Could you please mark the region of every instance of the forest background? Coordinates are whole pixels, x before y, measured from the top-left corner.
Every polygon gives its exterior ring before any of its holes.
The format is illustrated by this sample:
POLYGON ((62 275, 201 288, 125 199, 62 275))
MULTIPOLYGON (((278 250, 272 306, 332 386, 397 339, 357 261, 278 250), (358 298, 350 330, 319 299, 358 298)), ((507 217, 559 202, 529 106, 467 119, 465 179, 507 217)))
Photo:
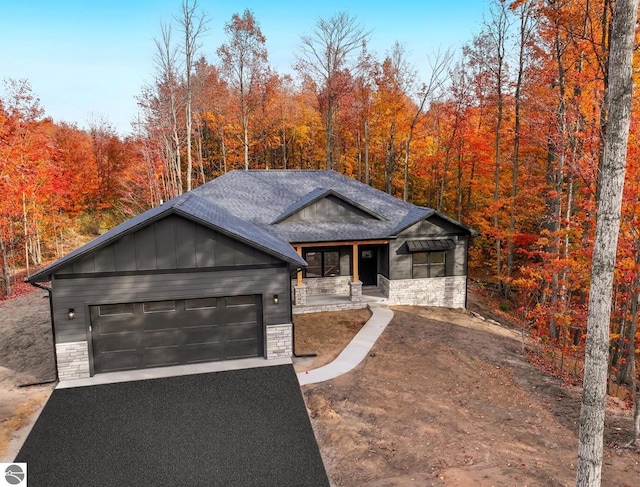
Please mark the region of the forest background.
MULTIPOLYGON (((201 55, 208 19, 194 3, 184 2, 172 22, 158 26, 153 79, 138 94, 139 114, 131 134, 122 137, 106 119, 93 120, 87 129, 49 119, 27 80, 5 79, 0 94, 0 295, 9 296, 19 290, 22 279, 38 267, 134 215, 233 169, 333 169, 411 203, 431 207, 481 232, 470 249, 470 275, 501 296, 502 309, 516 314, 533 335, 572 361, 576 378, 582 376, 577 360, 584 352, 598 178, 607 118, 608 59, 613 0, 493 0, 482 27, 458 52, 434 52, 420 68, 410 64, 407 47, 396 43, 381 57, 367 50, 372 34, 346 11, 318 21, 313 31, 301 35, 294 75, 278 73, 271 64, 259 21, 249 9, 234 15, 225 26, 226 41, 217 48, 215 59, 201 55)), ((631 384, 632 362, 640 343, 637 325, 640 288, 640 181, 638 97, 635 91, 610 332, 610 384, 631 384)))

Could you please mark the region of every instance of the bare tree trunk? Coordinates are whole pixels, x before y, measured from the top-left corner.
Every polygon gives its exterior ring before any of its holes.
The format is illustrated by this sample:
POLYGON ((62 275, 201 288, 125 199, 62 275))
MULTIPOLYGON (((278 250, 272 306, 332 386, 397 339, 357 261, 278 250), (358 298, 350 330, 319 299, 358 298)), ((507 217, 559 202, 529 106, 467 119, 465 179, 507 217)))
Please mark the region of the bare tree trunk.
POLYGON ((2 258, 3 263, 2 268, 2 278, 4 285, 6 295, 9 296, 12 294, 12 287, 10 277, 10 269, 7 250, 6 244, 1 234, 0 235, 0 254, 2 258))
POLYGON ((516 201, 518 194, 518 184, 520 157, 519 151, 520 147, 521 113, 522 99, 521 95, 524 75, 526 48, 528 42, 531 34, 530 15, 530 5, 526 3, 521 5, 520 9, 520 35, 518 65, 518 73, 516 83, 514 101, 515 105, 514 110, 514 140, 511 195, 506 273, 505 297, 510 297, 511 291, 511 280, 514 262, 514 236, 516 228, 516 201))
POLYGON ((24 242, 25 257, 26 275, 30 277, 30 254, 29 250, 30 244, 30 238, 28 221, 26 205, 26 196, 24 192, 22 193, 23 211, 23 220, 24 242))
POLYGON ((601 186, 598 203, 587 328, 587 336, 584 377, 580 424, 576 486, 581 487, 600 487, 603 452, 603 440, 608 362, 609 329, 612 295, 612 287, 620 222, 632 101, 632 65, 638 5, 638 0, 616 0, 609 57, 609 91, 607 95, 608 117, 602 164, 599 169, 601 186))
POLYGON ((367 118, 364 123, 365 152, 364 154, 365 170, 365 184, 370 185, 370 172, 369 151, 370 139, 369 122, 367 118))
POLYGON ((187 165, 186 172, 186 191, 192 190, 192 170, 193 166, 192 153, 192 97, 193 93, 192 78, 191 74, 195 63, 194 60, 199 48, 198 40, 205 30, 206 21, 203 14, 198 17, 194 17, 198 7, 197 0, 191 6, 189 0, 184 0, 182 4, 182 16, 179 21, 182 28, 184 39, 183 51, 185 58, 185 84, 186 104, 185 108, 186 148, 187 165))

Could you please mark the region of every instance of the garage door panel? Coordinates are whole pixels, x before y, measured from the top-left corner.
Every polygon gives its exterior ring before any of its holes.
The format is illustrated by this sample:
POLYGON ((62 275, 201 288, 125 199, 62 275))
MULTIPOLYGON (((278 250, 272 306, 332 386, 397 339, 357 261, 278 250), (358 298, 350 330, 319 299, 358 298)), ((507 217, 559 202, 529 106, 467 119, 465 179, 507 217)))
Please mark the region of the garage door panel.
POLYGON ((116 334, 120 334, 124 332, 129 332, 134 333, 136 329, 136 321, 132 315, 126 318, 117 317, 100 317, 99 326, 96 327, 96 333, 101 335, 116 334))
POLYGON ((254 357, 258 354, 258 345, 257 340, 244 339, 246 340, 230 341, 225 344, 225 358, 232 359, 254 357))
POLYGON ((94 368, 96 373, 152 367, 213 361, 218 360, 259 356, 262 352, 261 333, 261 321, 258 316, 259 297, 251 295, 242 296, 155 301, 95 306, 91 307, 94 368))
POLYGON ((137 349, 136 340, 136 334, 132 332, 130 333, 114 333, 106 335, 102 335, 99 340, 97 340, 94 346, 94 350, 100 353, 104 353, 118 351, 134 351, 137 349))
POLYGON ((176 365, 182 363, 181 360, 180 348, 177 346, 169 346, 165 347, 145 348, 143 355, 143 362, 145 367, 152 367, 176 365))
POLYGON ((184 329, 185 341, 185 345, 190 345, 202 343, 219 343, 220 341, 221 326, 215 325, 209 325, 211 326, 190 327, 184 329))
POLYGON ((184 349, 185 355, 184 363, 198 363, 222 360, 225 358, 223 353, 224 349, 223 344, 219 343, 207 343, 205 344, 195 344, 189 345, 184 349))
POLYGON ((243 323, 228 324, 224 326, 227 340, 231 340, 244 339, 248 338, 255 339, 256 322, 243 323))
POLYGON ((172 346, 178 344, 180 339, 180 335, 179 330, 174 328, 170 330, 165 330, 145 331, 142 337, 141 345, 146 348, 150 348, 168 346, 172 346))
POLYGON ((137 351, 117 351, 113 352, 103 353, 100 358, 101 370, 103 372, 130 370, 138 369, 140 367, 139 362, 139 357, 137 351))
POLYGON ((143 315, 141 318, 142 326, 145 331, 172 329, 177 329, 178 327, 180 316, 178 313, 149 313, 143 315))

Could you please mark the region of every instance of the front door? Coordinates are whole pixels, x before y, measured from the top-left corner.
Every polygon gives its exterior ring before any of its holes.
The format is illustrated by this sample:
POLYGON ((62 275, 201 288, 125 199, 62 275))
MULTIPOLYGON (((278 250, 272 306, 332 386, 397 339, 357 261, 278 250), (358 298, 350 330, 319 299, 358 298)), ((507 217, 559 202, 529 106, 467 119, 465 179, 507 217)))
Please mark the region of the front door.
POLYGON ((361 247, 359 250, 359 277, 364 286, 377 286, 377 277, 378 271, 377 264, 378 260, 377 255, 377 249, 373 247, 361 247))

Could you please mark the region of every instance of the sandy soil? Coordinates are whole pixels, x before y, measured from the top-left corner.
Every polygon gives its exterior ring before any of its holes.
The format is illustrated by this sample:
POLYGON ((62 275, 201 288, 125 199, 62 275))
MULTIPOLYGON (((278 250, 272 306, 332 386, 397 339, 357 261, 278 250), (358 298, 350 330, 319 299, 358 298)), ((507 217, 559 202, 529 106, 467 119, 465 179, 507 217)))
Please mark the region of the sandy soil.
MULTIPOLYGON (((521 356, 521 337, 518 331, 476 318, 463 311, 396 306, 394 319, 363 363, 350 373, 328 382, 302 388, 331 481, 334 486, 555 486, 574 485, 580 398, 580 389, 562 387, 558 379, 545 376, 521 356)), ((631 427, 630 411, 622 411, 613 399, 607 420, 603 486, 636 486, 640 475, 640 454, 617 447, 626 441, 631 427)))
POLYGON ((48 300, 44 291, 37 290, 25 295, 0 303, 0 333, 2 337, 0 344, 0 462, 9 462, 13 460, 32 425, 53 388, 53 384, 24 387, 19 386, 53 379, 55 375, 48 300))
POLYGON ((367 309, 360 310, 294 315, 293 319, 295 327, 295 351, 298 355, 307 354, 316 354, 316 357, 294 358, 294 367, 297 372, 314 369, 326 364, 335 359, 371 316, 371 312, 367 309))

